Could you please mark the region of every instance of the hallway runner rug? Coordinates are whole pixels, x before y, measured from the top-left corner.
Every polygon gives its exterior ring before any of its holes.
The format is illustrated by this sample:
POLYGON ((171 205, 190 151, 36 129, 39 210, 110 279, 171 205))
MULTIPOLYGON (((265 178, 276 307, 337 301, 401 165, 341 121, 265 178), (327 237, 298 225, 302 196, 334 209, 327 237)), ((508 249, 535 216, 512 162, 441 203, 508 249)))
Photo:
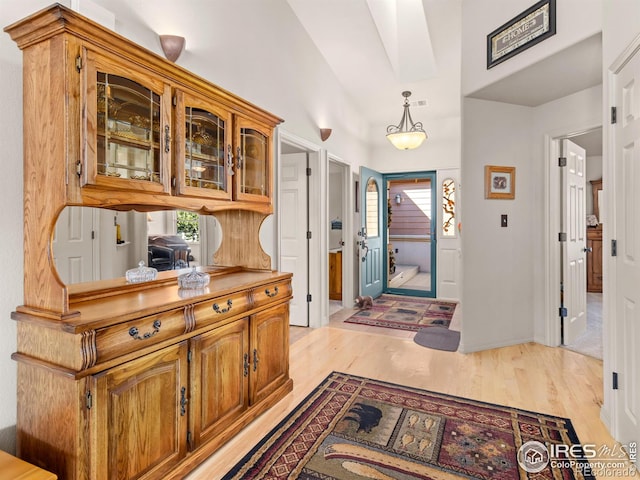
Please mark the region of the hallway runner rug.
POLYGON ((572 458, 575 463, 550 461, 544 442, 576 446, 580 443, 569 419, 471 400, 341 373, 333 372, 225 476, 223 480, 312 479, 353 480, 357 479, 396 480, 422 479, 441 480, 466 478, 507 480, 530 479, 596 479, 589 473, 584 457, 572 458), (538 444, 543 450, 534 449, 538 444))
POLYGON ((425 327, 436 326, 448 328, 454 313, 457 303, 447 302, 418 297, 412 297, 384 294, 373 300, 373 306, 368 309, 360 310, 344 321, 348 323, 359 324, 416 332, 425 327))

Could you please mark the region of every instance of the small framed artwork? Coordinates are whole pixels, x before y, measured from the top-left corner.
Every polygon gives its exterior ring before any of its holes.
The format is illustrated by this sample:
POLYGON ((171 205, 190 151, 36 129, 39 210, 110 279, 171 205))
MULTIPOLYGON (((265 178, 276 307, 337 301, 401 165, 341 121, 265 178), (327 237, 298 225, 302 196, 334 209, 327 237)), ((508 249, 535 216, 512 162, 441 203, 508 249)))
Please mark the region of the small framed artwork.
POLYGON ((556 33, 555 0, 542 0, 490 33, 487 37, 487 70, 531 47, 556 33))
POLYGON ((485 198, 490 199, 515 199, 515 167, 485 165, 485 198))

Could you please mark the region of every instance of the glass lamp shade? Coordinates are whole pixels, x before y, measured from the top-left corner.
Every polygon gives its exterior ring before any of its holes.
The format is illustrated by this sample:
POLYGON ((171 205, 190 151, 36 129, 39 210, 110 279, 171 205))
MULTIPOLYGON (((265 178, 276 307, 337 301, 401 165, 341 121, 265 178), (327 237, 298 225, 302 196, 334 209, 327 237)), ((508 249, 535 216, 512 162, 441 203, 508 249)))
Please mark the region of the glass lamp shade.
POLYGON ((422 144, 427 137, 426 133, 421 130, 416 131, 400 131, 393 133, 386 134, 387 139, 399 150, 408 150, 417 148, 422 144))

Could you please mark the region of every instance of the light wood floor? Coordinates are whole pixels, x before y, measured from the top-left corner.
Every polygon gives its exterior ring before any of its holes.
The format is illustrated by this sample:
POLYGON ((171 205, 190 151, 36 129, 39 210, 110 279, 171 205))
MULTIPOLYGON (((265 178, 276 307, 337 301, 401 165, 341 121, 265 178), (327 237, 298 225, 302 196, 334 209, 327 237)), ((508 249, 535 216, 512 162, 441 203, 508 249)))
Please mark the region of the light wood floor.
POLYGON ((333 315, 329 326, 317 329, 292 328, 291 361, 290 372, 294 382, 294 391, 255 421, 212 456, 187 478, 191 480, 210 480, 220 478, 332 371, 339 371, 459 396, 570 418, 582 442, 613 446, 614 442, 599 417, 603 399, 602 361, 560 348, 552 348, 530 343, 470 354, 436 351, 419 346, 412 341, 414 333, 346 324, 342 321, 353 312, 345 310, 333 315))

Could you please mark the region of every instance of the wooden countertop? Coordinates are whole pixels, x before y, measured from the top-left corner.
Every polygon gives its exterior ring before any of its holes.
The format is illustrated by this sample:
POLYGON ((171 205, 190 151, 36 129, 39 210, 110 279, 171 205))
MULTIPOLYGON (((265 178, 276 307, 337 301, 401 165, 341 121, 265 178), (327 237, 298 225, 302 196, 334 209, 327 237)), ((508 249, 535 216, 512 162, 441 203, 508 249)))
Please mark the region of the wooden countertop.
POLYGON ((0 472, 2 472, 2 478, 8 480, 56 480, 58 476, 26 462, 0 450, 0 472))
POLYGON ((235 269, 211 275, 211 282, 199 296, 183 296, 179 290, 176 279, 166 283, 155 284, 149 281, 149 289, 142 284, 134 284, 143 290, 126 291, 117 295, 92 298, 70 303, 70 309, 80 314, 67 320, 46 322, 39 318, 14 312, 11 318, 44 324, 50 328, 60 329, 69 333, 80 333, 87 330, 101 328, 128 320, 177 308, 186 305, 266 284, 289 279, 293 274, 283 272, 235 269))

